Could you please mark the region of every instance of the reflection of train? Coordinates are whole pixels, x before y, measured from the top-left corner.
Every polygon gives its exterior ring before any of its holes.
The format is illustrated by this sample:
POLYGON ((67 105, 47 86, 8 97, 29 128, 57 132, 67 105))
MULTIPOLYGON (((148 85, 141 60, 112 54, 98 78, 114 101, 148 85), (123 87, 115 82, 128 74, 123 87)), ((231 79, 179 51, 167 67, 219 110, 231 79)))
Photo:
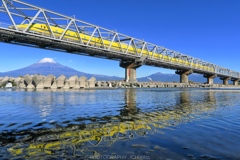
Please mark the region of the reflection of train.
MULTIPOLYGON (((72 129, 66 128, 61 128, 58 130, 45 130, 34 131, 34 136, 30 136, 24 139, 24 143, 19 143, 8 149, 9 152, 14 156, 27 155, 32 158, 40 153, 49 154, 54 154, 66 146, 73 146, 74 150, 80 150, 74 146, 77 146, 91 144, 91 147, 99 145, 99 144, 108 142, 110 143, 114 143, 114 141, 131 139, 135 136, 144 136, 150 130, 162 133, 161 128, 164 128, 175 125, 190 121, 194 118, 190 115, 196 114, 200 114, 214 109, 210 102, 212 102, 212 104, 216 103, 213 92, 209 92, 203 100, 193 105, 189 105, 189 95, 184 93, 179 97, 182 99, 179 105, 170 107, 172 110, 157 111, 144 113, 140 113, 132 115, 119 117, 111 117, 111 121, 104 123, 90 123, 78 128, 78 125, 72 129)), ((129 97, 134 97, 134 92, 129 92, 129 97)), ((19 134, 24 135, 24 133, 22 132, 19 134)))
MULTIPOLYGON (((173 57, 146 51, 148 50, 143 50, 139 48, 135 49, 136 48, 132 46, 122 42, 122 43, 106 40, 96 37, 92 37, 86 33, 82 32, 78 34, 76 31, 68 30, 67 30, 64 35, 63 39, 71 41, 80 41, 80 36, 84 44, 87 44, 89 41, 89 44, 97 47, 101 47, 104 45, 103 44, 108 47, 112 46, 111 47, 112 50, 120 51, 121 50, 128 51, 128 53, 132 54, 141 53, 145 56, 150 56, 154 58, 155 59, 162 59, 166 61, 169 61, 182 64, 193 67, 198 68, 199 68, 213 72, 215 71, 213 67, 205 66, 202 64, 198 64, 193 62, 189 62, 185 60, 182 60, 176 57, 171 58, 173 57)), ((62 33, 64 33, 65 30, 65 29, 58 27, 52 26, 48 27, 48 25, 44 24, 39 24, 35 23, 37 24, 33 24, 29 27, 29 31, 36 34, 43 34, 49 36, 51 32, 50 27, 55 37, 57 38, 61 37, 62 33)), ((17 25, 18 30, 25 30, 28 26, 28 24, 20 24, 22 25, 17 25)), ((8 27, 12 29, 13 29, 13 26, 8 27)))
MULTIPOLYGON (((138 120, 140 121, 131 122, 131 121, 102 124, 87 124, 84 130, 67 131, 61 130, 58 132, 51 133, 47 132, 47 134, 40 133, 41 136, 37 138, 40 139, 38 142, 31 143, 28 148, 23 148, 18 145, 9 149, 10 152, 15 156, 28 153, 26 154, 29 156, 33 156, 38 154, 39 153, 54 154, 56 150, 60 150, 61 146, 68 145, 70 146, 73 145, 81 144, 85 142, 89 142, 97 146, 100 143, 106 138, 108 140, 112 139, 110 138, 112 137, 116 137, 116 139, 114 140, 127 139, 127 132, 134 131, 138 133, 142 130, 151 130, 151 128, 148 123, 138 120)), ((152 125, 157 128, 162 128, 165 126, 157 124, 152 125)))

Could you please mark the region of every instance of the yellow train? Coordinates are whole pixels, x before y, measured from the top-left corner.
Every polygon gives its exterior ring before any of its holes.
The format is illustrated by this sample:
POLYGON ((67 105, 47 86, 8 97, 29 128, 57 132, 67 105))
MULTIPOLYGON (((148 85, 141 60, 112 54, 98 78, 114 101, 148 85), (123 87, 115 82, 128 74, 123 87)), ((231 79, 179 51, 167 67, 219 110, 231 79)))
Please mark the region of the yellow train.
MULTIPOLYGON (((168 56, 151 52, 149 52, 146 50, 136 49, 132 46, 125 43, 113 42, 96 37, 91 37, 90 35, 83 33, 79 33, 79 34, 76 32, 68 29, 63 37, 64 40, 75 41, 80 41, 80 36, 84 44, 86 44, 89 42, 90 45, 98 47, 102 47, 104 43, 105 47, 109 47, 113 50, 119 51, 123 50, 124 51, 128 51, 129 54, 137 54, 135 53, 141 54, 141 52, 143 56, 149 56, 154 58, 155 59, 161 59, 165 61, 172 62, 178 64, 178 63, 187 66, 200 69, 202 70, 206 70, 211 72, 215 72, 215 68, 207 66, 201 64, 197 64, 193 62, 188 62, 188 61, 177 58, 175 58, 168 56)), ((49 27, 45 24, 39 24, 35 23, 37 24, 33 24, 29 27, 29 31, 33 32, 36 34, 50 35, 51 31, 50 33, 49 27)), ((51 26, 50 25, 51 30, 52 30, 55 37, 58 38, 61 36, 64 31, 64 29, 59 27, 51 26)), ((27 28, 28 24, 20 24, 22 25, 17 25, 18 30, 24 30, 27 28)), ((13 29, 13 26, 8 27, 13 29)))

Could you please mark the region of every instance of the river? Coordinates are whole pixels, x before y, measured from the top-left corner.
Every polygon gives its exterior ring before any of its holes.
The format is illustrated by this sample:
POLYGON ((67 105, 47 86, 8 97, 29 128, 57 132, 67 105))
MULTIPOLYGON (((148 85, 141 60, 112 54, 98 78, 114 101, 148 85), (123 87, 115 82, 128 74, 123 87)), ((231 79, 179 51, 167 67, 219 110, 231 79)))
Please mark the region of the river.
POLYGON ((61 90, 37 90, 0 89, 0 159, 115 159, 171 159, 175 160, 194 159, 229 159, 234 160, 240 159, 240 90, 192 88, 138 88, 136 89, 111 89, 71 90, 67 91, 61 90))

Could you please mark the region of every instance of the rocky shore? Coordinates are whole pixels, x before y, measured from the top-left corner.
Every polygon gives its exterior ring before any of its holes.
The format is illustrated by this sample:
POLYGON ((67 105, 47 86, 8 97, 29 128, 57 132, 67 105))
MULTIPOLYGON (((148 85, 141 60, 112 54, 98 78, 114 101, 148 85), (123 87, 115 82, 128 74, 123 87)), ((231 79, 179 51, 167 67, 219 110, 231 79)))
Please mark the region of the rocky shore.
POLYGON ((236 88, 240 86, 236 86, 230 85, 226 86, 221 84, 216 84, 208 85, 210 84, 190 83, 182 83, 160 82, 142 82, 130 83, 122 81, 98 81, 93 77, 89 79, 83 76, 80 77, 76 76, 72 76, 68 78, 66 76, 62 75, 58 77, 56 77, 52 75, 45 76, 41 75, 24 75, 26 76, 14 78, 10 77, 0 77, 0 88, 5 88, 11 87, 25 89, 77 89, 98 88, 150 88, 181 87, 196 87, 221 88, 225 87, 232 88, 236 88))

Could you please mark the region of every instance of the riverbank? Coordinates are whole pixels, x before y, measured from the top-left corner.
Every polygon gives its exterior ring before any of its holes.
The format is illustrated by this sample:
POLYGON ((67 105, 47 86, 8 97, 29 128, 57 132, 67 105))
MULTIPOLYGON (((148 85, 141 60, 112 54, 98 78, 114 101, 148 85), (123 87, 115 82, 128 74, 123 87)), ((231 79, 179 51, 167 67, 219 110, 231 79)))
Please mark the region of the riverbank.
POLYGON ((14 87, 12 88, 29 89, 86 89, 93 88, 104 89, 109 88, 107 89, 114 88, 175 88, 190 88, 188 87, 195 88, 226 88, 233 89, 240 88, 240 86, 238 85, 233 85, 213 84, 191 83, 187 83, 165 82, 139 82, 131 83, 123 81, 98 81, 93 77, 89 79, 83 76, 79 77, 78 76, 74 76, 67 78, 66 76, 62 75, 58 77, 58 78, 52 75, 45 76, 41 75, 26 75, 22 77, 12 78, 14 77, 0 77, 0 88, 9 88, 14 87))

